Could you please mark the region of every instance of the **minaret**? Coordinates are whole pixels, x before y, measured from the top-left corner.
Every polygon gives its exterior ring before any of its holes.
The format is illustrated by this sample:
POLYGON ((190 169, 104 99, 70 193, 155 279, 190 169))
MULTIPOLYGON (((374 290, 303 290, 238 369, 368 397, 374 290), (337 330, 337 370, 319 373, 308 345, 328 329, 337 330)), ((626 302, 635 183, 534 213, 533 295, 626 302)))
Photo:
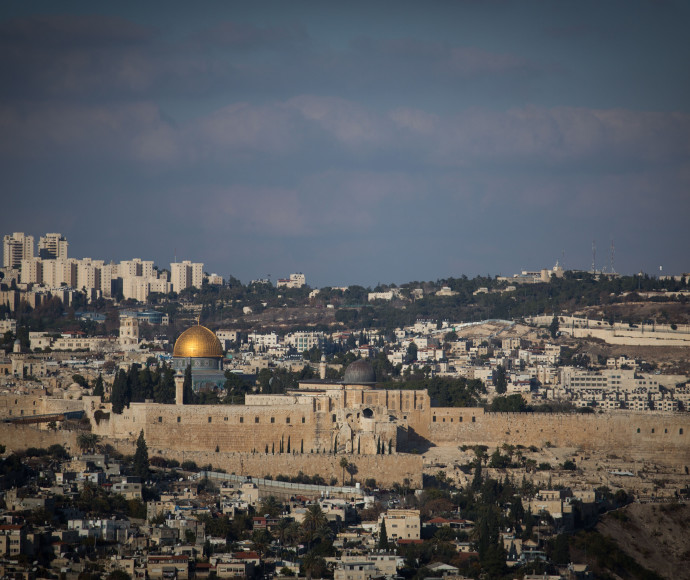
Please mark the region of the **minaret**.
POLYGON ((179 370, 176 372, 174 380, 175 384, 175 399, 176 405, 184 405, 184 375, 183 371, 179 370))
POLYGON ((325 380, 326 376, 326 359, 325 354, 322 354, 322 355, 319 367, 319 376, 321 380, 325 380))

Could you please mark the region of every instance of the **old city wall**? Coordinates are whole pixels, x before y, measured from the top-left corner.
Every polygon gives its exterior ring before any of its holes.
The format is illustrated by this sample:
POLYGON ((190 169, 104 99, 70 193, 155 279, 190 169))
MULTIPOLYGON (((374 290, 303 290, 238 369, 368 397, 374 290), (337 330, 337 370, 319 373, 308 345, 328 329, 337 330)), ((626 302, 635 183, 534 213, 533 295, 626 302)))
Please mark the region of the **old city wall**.
POLYGON ((429 439, 437 445, 466 445, 483 444, 494 448, 503 444, 544 446, 548 443, 560 447, 573 447, 619 454, 624 453, 635 459, 650 459, 671 465, 690 465, 690 423, 686 414, 632 412, 601 414, 476 413, 467 418, 467 409, 433 408, 429 439))
POLYGON ((76 441, 77 433, 73 431, 59 430, 55 431, 51 430, 40 429, 35 426, 13 424, 11 423, 0 423, 0 444, 5 445, 8 451, 17 451, 26 449, 30 447, 43 448, 47 448, 54 444, 59 444, 76 453, 77 449, 76 441))
POLYGON ((92 421, 94 431, 97 435, 135 440, 143 429, 147 444, 153 447, 161 447, 176 451, 192 451, 202 449, 224 452, 260 452, 286 450, 308 453, 330 451, 334 433, 334 424, 330 413, 313 413, 309 407, 293 405, 267 407, 260 406, 165 405, 146 403, 133 403, 119 415, 110 413, 107 417, 92 421))
POLYGON ((0 419, 13 418, 25 416, 41 415, 71 411, 81 411, 84 407, 83 402, 76 400, 48 398, 44 396, 33 396, 6 394, 0 394, 0 419))
MULTIPOLYGON (((405 479, 409 479, 412 486, 422 488, 423 459, 421 455, 394 454, 390 455, 323 454, 277 453, 244 453, 201 451, 182 451, 148 445, 150 458, 157 455, 180 462, 193 461, 200 467, 211 465, 215 469, 222 469, 229 473, 259 477, 267 475, 273 477, 280 475, 295 476, 301 471, 309 476, 320 475, 328 483, 333 477, 342 485, 343 468, 339 465, 343 456, 355 467, 353 475, 354 481, 362 483, 371 478, 376 480, 377 485, 391 486, 395 483, 403 484, 405 479)), ((121 452, 132 455, 135 450, 135 443, 114 439, 111 443, 121 452)), ((346 470, 346 484, 350 484, 350 476, 346 470)))
POLYGON ((563 329, 574 337, 579 338, 583 338, 590 337, 599 338, 610 344, 634 346, 690 346, 690 335, 673 332, 657 332, 633 330, 629 331, 619 330, 598 329, 584 328, 575 328, 573 329, 563 329))

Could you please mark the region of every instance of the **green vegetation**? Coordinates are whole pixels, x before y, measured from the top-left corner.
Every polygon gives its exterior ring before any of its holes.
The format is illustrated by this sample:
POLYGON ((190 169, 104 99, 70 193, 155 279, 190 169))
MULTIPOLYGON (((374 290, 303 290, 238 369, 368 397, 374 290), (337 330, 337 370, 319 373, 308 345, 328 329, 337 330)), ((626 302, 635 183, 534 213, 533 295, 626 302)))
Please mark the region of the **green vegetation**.
POLYGON ((149 474, 149 463, 148 450, 144 436, 144 431, 142 429, 136 443, 136 449, 133 461, 133 470, 134 474, 142 479, 142 482, 148 478, 149 474))
POLYGON ((377 386, 381 388, 422 390, 426 388, 435 406, 446 407, 475 407, 479 405, 480 396, 486 392, 483 381, 476 379, 437 377, 429 378, 420 377, 399 382, 388 382, 377 386))
POLYGON ((147 399, 153 399, 154 402, 171 404, 175 402, 174 370, 165 364, 159 366, 152 372, 148 365, 142 368, 140 364, 132 364, 127 372, 121 369, 116 375, 112 386, 111 395, 112 409, 114 413, 121 414, 125 406, 128 406, 130 402, 143 402, 147 399))

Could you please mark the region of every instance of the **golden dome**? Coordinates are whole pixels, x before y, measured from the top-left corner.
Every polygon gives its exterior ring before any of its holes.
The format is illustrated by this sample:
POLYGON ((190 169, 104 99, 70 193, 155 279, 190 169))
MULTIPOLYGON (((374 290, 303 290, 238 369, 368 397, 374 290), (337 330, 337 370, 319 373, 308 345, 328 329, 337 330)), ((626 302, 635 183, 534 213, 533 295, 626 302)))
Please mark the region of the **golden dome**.
POLYGON ((183 332, 178 338, 174 345, 173 357, 186 358, 223 358, 223 351, 220 342, 213 331, 201 325, 191 327, 183 332))

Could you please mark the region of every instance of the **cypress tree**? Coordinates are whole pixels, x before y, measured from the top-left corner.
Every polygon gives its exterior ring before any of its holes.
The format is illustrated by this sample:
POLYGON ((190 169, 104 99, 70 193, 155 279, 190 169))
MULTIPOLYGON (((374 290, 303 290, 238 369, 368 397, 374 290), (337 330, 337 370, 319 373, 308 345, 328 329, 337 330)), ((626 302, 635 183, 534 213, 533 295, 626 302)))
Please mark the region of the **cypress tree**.
POLYGON ((113 383, 110 400, 111 400, 113 413, 121 414, 125 405, 129 403, 127 396, 127 378, 125 373, 121 368, 118 372, 113 383))
POLYGON ((144 398, 139 379, 139 373, 140 365, 136 364, 132 364, 129 369, 127 375, 127 382, 129 398, 129 401, 139 402, 143 402, 144 398))
POLYGON ((184 404, 194 404, 194 397, 195 399, 192 383, 192 373, 191 364, 188 364, 185 370, 183 388, 183 400, 184 404))
POLYGON ((102 376, 100 372, 95 382, 93 392, 93 396, 99 396, 103 402, 104 390, 104 385, 102 376))
POLYGON ((382 550, 388 550, 389 547, 388 542, 386 526, 385 521, 385 517, 382 521, 380 528, 379 537, 378 548, 382 550))
POLYGON ((133 468, 135 475, 139 477, 144 481, 148 478, 149 472, 149 461, 147 445, 145 441, 143 429, 142 429, 136 443, 136 449, 133 461, 133 468))
POLYGON ((290 436, 288 436, 287 451, 288 455, 291 451, 291 443, 290 436))

